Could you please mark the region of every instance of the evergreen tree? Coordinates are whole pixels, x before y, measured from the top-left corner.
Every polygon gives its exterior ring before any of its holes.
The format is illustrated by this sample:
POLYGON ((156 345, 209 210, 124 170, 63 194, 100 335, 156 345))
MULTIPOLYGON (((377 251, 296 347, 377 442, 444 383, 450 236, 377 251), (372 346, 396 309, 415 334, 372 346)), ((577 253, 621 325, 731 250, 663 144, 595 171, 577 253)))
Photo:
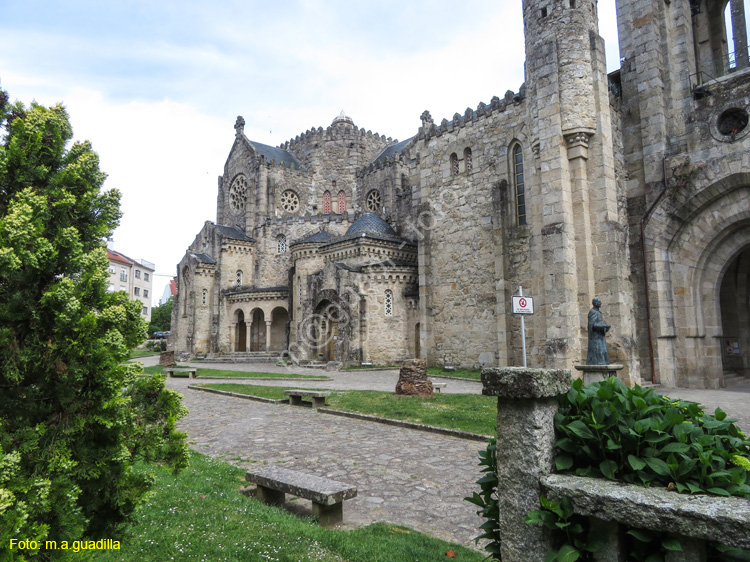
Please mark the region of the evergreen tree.
POLYGON ((142 377, 140 364, 125 364, 131 350, 144 339, 146 326, 140 315, 141 305, 120 292, 108 293, 107 257, 103 242, 120 220, 118 191, 101 191, 106 175, 100 171, 98 157, 88 142, 69 144, 73 132, 63 106, 9 104, 7 94, 0 89, 0 124, 5 134, 0 145, 0 385, 0 560, 65 559, 66 551, 44 551, 44 540, 69 541, 106 536, 142 502, 154 480, 147 471, 133 469, 138 460, 166 462, 177 470, 188 463, 185 435, 175 430, 175 422, 186 413, 178 394, 165 389, 162 377, 142 377), (41 551, 9 551, 9 539, 33 539, 41 541, 41 551))

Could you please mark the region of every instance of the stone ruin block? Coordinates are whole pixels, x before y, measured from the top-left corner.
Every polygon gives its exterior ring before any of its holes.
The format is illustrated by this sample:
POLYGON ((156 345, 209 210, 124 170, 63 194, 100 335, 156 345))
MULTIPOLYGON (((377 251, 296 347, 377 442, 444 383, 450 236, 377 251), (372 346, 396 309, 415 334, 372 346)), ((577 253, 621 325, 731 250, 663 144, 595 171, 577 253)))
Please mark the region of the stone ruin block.
POLYGON ((398 395, 413 395, 433 398, 433 384, 427 376, 426 367, 426 361, 417 359, 406 360, 400 371, 399 378, 395 391, 398 395))
POLYGON ((165 367, 175 367, 176 365, 174 355, 174 351, 161 351, 159 365, 165 367))

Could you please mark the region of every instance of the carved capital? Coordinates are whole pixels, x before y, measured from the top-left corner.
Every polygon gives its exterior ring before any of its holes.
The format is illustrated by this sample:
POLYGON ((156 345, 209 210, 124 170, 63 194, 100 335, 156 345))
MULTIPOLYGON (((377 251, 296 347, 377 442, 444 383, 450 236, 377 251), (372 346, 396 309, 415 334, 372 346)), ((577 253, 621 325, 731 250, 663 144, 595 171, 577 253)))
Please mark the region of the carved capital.
POLYGON ((588 159, 588 152, 589 142, 593 135, 593 131, 583 130, 578 130, 563 134, 568 148, 568 156, 569 160, 579 158, 588 159))

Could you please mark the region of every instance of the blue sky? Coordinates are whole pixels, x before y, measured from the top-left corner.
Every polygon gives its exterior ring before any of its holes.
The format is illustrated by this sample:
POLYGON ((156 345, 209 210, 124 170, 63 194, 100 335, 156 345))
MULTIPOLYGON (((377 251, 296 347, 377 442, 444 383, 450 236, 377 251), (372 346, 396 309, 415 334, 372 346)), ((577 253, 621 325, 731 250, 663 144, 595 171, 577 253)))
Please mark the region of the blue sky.
MULTIPOLYGON (((339 0, 255 1, 218 0, 214 2, 135 0, 0 0, 0 85, 14 100, 50 104, 62 101, 69 110, 76 138, 91 140, 109 177, 105 187, 120 189, 124 216, 114 236, 116 249, 133 258, 154 262, 158 270, 153 294, 157 300, 182 255, 206 220, 215 220, 217 182, 233 140, 236 115, 246 119, 245 133, 251 139, 275 146, 311 128, 327 125, 343 109, 359 127, 402 140, 416 134, 420 114, 427 108, 437 121, 509 91, 517 91, 523 80, 524 44, 520 0, 343 1, 339 0)), ((613 0, 599 1, 600 34, 606 38, 610 70, 618 67, 613 0)))

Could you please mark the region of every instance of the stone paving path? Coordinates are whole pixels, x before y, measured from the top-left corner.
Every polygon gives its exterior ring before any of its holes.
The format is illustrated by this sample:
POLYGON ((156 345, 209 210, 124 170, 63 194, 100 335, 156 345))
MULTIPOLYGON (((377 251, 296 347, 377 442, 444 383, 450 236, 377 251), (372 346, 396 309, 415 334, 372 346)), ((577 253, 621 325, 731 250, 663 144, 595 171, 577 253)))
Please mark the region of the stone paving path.
MULTIPOLYGON (((348 527, 384 521, 405 525, 438 537, 471 546, 482 521, 475 513, 476 508, 462 499, 477 489, 475 482, 481 475, 477 462, 478 442, 317 413, 311 409, 267 404, 188 390, 189 379, 168 379, 168 386, 182 393, 190 413, 179 425, 189 433, 191 446, 200 452, 223 459, 237 466, 246 467, 259 462, 280 465, 354 484, 358 487, 358 497, 344 502, 345 522, 348 527)), ((218 369, 329 375, 332 381, 256 381, 212 378, 209 382, 244 382, 250 384, 294 386, 309 388, 393 390, 398 378, 398 371, 369 371, 333 372, 268 365, 218 364, 195 362, 192 366, 218 369)), ((740 418, 739 426, 750 432, 750 385, 730 389, 711 390, 659 389, 668 396, 699 402, 710 413, 719 405, 732 417, 740 418)), ((481 382, 450 380, 443 392, 481 393, 481 382)), ((144 364, 157 364, 158 358, 143 358, 144 364)), ((310 507, 301 502, 303 512, 310 507)))
POLYGON ((189 433, 191 447, 202 453, 221 458, 236 466, 247 467, 254 463, 277 464, 311 474, 327 477, 358 486, 358 496, 344 502, 344 520, 348 527, 383 521, 404 525, 444 539, 471 546, 483 521, 475 514, 476 508, 462 499, 477 489, 475 482, 481 475, 477 462, 477 452, 483 445, 478 442, 318 413, 309 408, 268 404, 188 390, 186 379, 168 379, 168 386, 184 394, 184 403, 191 411, 180 423, 180 428, 189 433))

